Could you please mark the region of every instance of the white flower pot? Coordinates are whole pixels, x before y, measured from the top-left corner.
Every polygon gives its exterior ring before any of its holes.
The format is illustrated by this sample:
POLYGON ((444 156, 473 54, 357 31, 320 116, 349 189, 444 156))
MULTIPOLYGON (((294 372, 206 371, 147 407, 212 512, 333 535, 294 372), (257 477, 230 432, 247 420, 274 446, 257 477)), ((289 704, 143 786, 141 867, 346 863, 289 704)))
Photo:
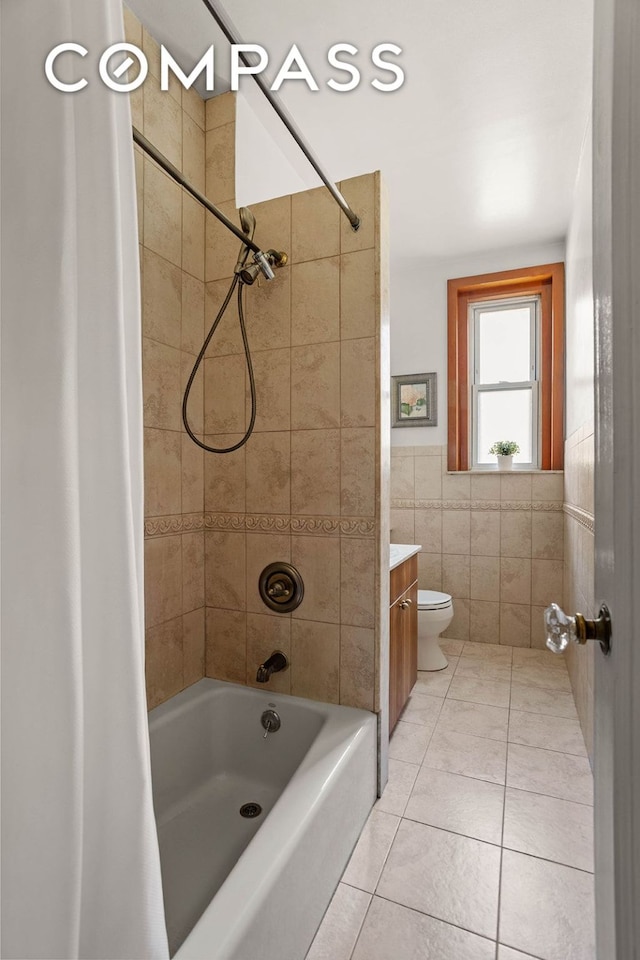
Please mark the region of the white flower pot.
POLYGON ((513 470, 513 455, 497 455, 498 469, 502 471, 509 470, 513 470))

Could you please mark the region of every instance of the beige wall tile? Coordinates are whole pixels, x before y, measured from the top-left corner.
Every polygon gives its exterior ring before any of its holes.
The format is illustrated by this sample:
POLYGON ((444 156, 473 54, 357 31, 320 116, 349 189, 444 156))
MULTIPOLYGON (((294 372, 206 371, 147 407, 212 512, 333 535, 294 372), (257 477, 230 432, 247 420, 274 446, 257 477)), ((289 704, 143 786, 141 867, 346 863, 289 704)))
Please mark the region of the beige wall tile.
POLYGON ((272 563, 279 562, 291 563, 291 538, 289 534, 260 533, 248 533, 246 535, 246 549, 247 553, 246 578, 247 609, 252 612, 287 620, 290 619, 290 614, 284 614, 273 611, 265 604, 260 596, 258 586, 260 576, 265 567, 272 563))
POLYGON ((149 539, 145 540, 145 561, 144 565, 145 585, 145 627, 150 628, 182 615, 182 560, 181 535, 149 539))
POLYGON ((292 481, 290 468, 292 436, 289 432, 253 434, 247 444, 246 451, 246 508, 249 513, 290 513, 292 497, 292 481))
POLYGON ((245 316, 248 339, 252 350, 261 350, 288 347, 291 342, 291 270, 287 268, 278 271, 274 280, 269 282, 259 278, 245 294, 245 316))
POLYGON ((204 606, 205 602, 204 590, 205 568, 204 531, 182 534, 182 575, 183 579, 182 598, 182 609, 185 614, 204 606))
MULTIPOLYGON (((207 215, 205 219, 205 278, 206 282, 227 278, 232 278, 240 245, 237 240, 224 225, 213 216, 207 215)), ((227 200, 223 202, 216 202, 218 209, 240 229, 240 223, 238 213, 234 201, 227 200)))
POLYGON ((500 475, 471 475, 471 500, 500 500, 500 475))
POLYGON ((525 647, 530 647, 531 617, 531 608, 529 604, 500 603, 500 643, 512 646, 525 647))
POLYGON ((557 598, 563 596, 563 564, 562 560, 540 559, 533 559, 532 564, 532 591, 531 602, 538 605, 547 605, 553 602, 558 602, 557 598))
POLYGON ((247 660, 246 683, 266 691, 289 694, 291 686, 291 667, 273 674, 266 684, 256 682, 257 668, 276 651, 282 652, 290 661, 291 657, 291 621, 289 617, 269 616, 253 613, 247 613, 247 660))
MULTIPOLYGON (((153 83, 153 79, 160 80, 160 52, 159 45, 147 30, 143 26, 142 48, 144 53, 147 58, 149 69, 149 75, 145 84, 149 83, 153 83)), ((182 95, 182 85, 170 71, 169 76, 169 94, 181 104, 182 95)))
MULTIPOLYGON (((246 505, 245 480, 246 474, 245 465, 246 447, 242 447, 235 451, 222 455, 206 453, 204 457, 204 509, 209 512, 244 512, 246 505)), ((225 435, 206 435, 205 442, 210 446, 217 448, 224 448, 235 445, 241 438, 242 434, 227 434, 225 435)))
POLYGON ((341 430, 340 440, 341 444, 341 515, 346 516, 354 516, 371 517, 375 516, 376 474, 376 433, 374 428, 346 428, 341 430))
POLYGON ((465 599, 456 599, 453 603, 454 613, 452 621, 449 627, 442 635, 445 639, 451 639, 468 640, 470 635, 470 601, 465 599))
POLYGON ((341 249, 343 253, 374 247, 376 234, 376 212, 375 173, 370 173, 342 181, 339 187, 345 198, 361 221, 358 231, 353 231, 350 222, 344 214, 340 213, 340 229, 341 249))
POLYGON ((245 357, 241 355, 228 355, 230 356, 206 358, 204 362, 205 400, 204 421, 205 433, 212 434, 244 433, 246 426, 246 364, 245 357))
POLYGON ((470 512, 466 510, 444 510, 442 516, 442 535, 443 553, 452 554, 470 554, 470 512))
POLYGON ((372 338, 343 341, 341 345, 341 426, 348 427, 376 426, 376 341, 372 338))
POLYGON ((141 49, 142 47, 142 26, 140 22, 127 6, 123 6, 123 14, 125 33, 125 38, 127 42, 135 45, 141 49))
POLYGON ((181 441, 179 432, 149 428, 144 428, 144 482, 145 492, 144 507, 145 517, 149 517, 176 514, 181 512, 181 441))
POLYGON ((532 516, 532 556, 536 558, 557 559, 562 560, 564 555, 563 548, 564 528, 563 514, 559 512, 545 512, 533 511, 532 516))
POLYGON ((181 345, 182 279, 181 269, 149 250, 143 248, 143 272, 142 295, 143 334, 150 338, 179 349, 181 345))
POLYGON ((546 630, 544 620, 544 614, 545 606, 531 606, 531 646, 538 649, 546 649, 546 630))
POLYGON ((234 92, 229 92, 211 97, 205 101, 206 130, 211 130, 215 128, 235 121, 236 117, 236 101, 234 92))
POLYGON ((404 543, 411 544, 415 543, 415 511, 412 509, 402 509, 392 508, 390 511, 390 532, 391 542, 396 543, 404 543))
POLYGON ((340 344, 336 342, 293 347, 291 351, 291 427, 295 430, 340 427, 340 344))
POLYGON ((145 643, 145 666, 148 710, 155 707, 180 691, 183 687, 182 617, 181 616, 146 630, 145 643))
POLYGON ((470 639, 475 642, 492 643, 498 643, 500 635, 500 605, 496 602, 472 599, 470 603, 470 639))
POLYGON ((205 641, 205 608, 202 607, 183 616, 182 620, 183 638, 183 683, 185 687, 191 685, 204 677, 205 641))
POLYGON ((143 373, 144 419, 145 426, 178 431, 181 425, 181 355, 180 351, 145 337, 143 341, 143 373))
POLYGON ((390 491, 392 499, 409 499, 413 500, 415 497, 415 473, 414 469, 415 459, 412 455, 405 457, 393 457, 391 464, 391 486, 390 491))
POLYGON ((182 107, 186 114, 203 130, 205 129, 205 103, 197 91, 192 86, 189 90, 183 89, 182 94, 182 107))
POLYGON ((340 437, 339 430, 299 430, 291 432, 291 511, 296 514, 323 515, 337 515, 340 509, 340 437))
POLYGON ((373 627, 375 623, 375 541, 363 539, 345 537, 340 539, 341 574, 340 621, 344 624, 366 627, 373 627))
POLYGON ((208 607, 206 613, 205 675, 209 677, 245 684, 247 667, 246 614, 238 611, 208 607))
POLYGON ((531 560, 522 558, 503 558, 501 560, 501 569, 500 573, 501 579, 500 600, 504 603, 527 604, 531 603, 531 560))
POLYGON ((442 589, 442 558, 441 554, 430 554, 420 553, 418 556, 418 581, 419 589, 437 590, 438 591, 442 589))
POLYGON ((182 192, 180 187, 175 183, 151 161, 145 158, 144 171, 144 223, 143 238, 144 246, 158 254, 177 266, 181 266, 182 252, 182 192))
POLYGON ((313 536, 293 536, 291 542, 291 550, 292 562, 301 574, 305 587, 303 602, 292 613, 292 618, 336 623, 340 622, 340 541, 338 537, 328 538, 313 536))
POLYGON ((500 597, 500 558, 487 556, 471 556, 470 575, 471 579, 470 588, 470 595, 472 599, 487 601, 498 601, 500 597))
POLYGON ((501 556, 531 558, 531 513, 528 509, 524 511, 501 511, 501 556))
POLYGON ((340 630, 340 704, 370 710, 374 710, 374 687, 375 643, 374 630, 343 625, 340 630))
MULTIPOLYGON (((251 209, 256 219, 256 228, 254 239, 261 249, 266 250, 271 248, 285 252, 291 259, 291 195, 251 204, 251 209)), ((290 269, 278 272, 278 276, 290 273, 290 269)))
POLYGON ((224 201, 235 201, 235 121, 212 129, 207 129, 206 136, 205 170, 206 184, 206 195, 214 201, 217 205, 224 201))
POLYGON ((545 473, 532 476, 532 494, 531 499, 534 501, 563 501, 564 497, 564 493, 563 489, 564 479, 563 474, 545 473))
MULTIPOLYGON (((184 192, 182 199, 182 267, 184 271, 200 280, 204 280, 205 276, 205 210, 191 197, 184 192)), ((206 218, 210 218, 207 213, 206 218)))
MULTIPOLYGON (((140 252, 141 270, 142 268, 142 248, 141 244, 144 236, 143 226, 144 204, 144 155, 138 147, 134 146, 134 156, 136 189, 138 238, 140 245, 140 252)), ((132 112, 132 122, 135 124, 132 112)))
POLYGON ((328 257, 337 256, 340 252, 340 227, 339 223, 340 209, 325 187, 313 189, 292 195, 292 258, 294 263, 328 257))
POLYGON ((531 493, 532 487, 530 474, 519 474, 516 472, 512 474, 503 473, 500 477, 501 483, 501 500, 531 500, 531 493))
POLYGON ((204 340, 204 313, 205 291, 204 283, 182 271, 181 277, 182 285, 182 312, 181 335, 181 348, 183 352, 187 352, 193 355, 198 355, 204 340))
POLYGON ((500 556, 500 534, 501 520, 500 511, 471 511, 470 528, 470 549, 472 555, 500 556))
POLYGON ((415 495, 416 499, 441 499, 442 495, 442 475, 440 457, 432 456, 423 456, 415 458, 415 495))
POLYGON ((470 582, 470 560, 469 556, 443 554, 442 559, 442 587, 443 591, 449 594, 454 598, 469 598, 470 582))
POLYGON ((206 195, 205 178, 205 137, 202 127, 185 111, 183 117, 183 158, 182 169, 185 177, 195 188, 206 195))
POLYGON ((152 78, 148 77, 143 86, 143 101, 144 131, 145 135, 174 166, 182 171, 182 113, 180 103, 162 91, 152 78))
POLYGON ((295 696, 307 697, 311 699, 335 703, 339 702, 340 662, 340 627, 334 624, 310 622, 301 620, 291 620, 291 693, 295 696))
MULTIPOLYGON (((187 417, 190 428, 200 439, 204 431, 204 389, 205 385, 203 365, 201 364, 192 383, 187 401, 187 417)), ((182 408, 183 400, 188 382, 195 365, 195 359, 192 354, 181 353, 181 385, 179 403, 180 428, 183 429, 182 408)))
MULTIPOLYGON (((291 425, 291 401, 292 391, 290 353, 289 348, 261 351, 252 351, 252 359, 256 388, 256 419, 254 428, 256 432, 280 430, 281 431, 289 429, 291 425)), ((247 424, 250 418, 251 404, 250 396, 248 396, 246 418, 247 424)))
POLYGON ((423 551, 429 553, 437 553, 441 552, 442 546, 442 510, 438 508, 431 508, 427 509, 415 509, 415 541, 422 546, 423 551))
MULTIPOLYGON (((445 469, 442 478, 442 498, 445 500, 469 500, 471 487, 470 482, 470 477, 467 475, 454 475, 448 474, 445 469)), ((446 462, 443 458, 443 467, 446 467, 446 462)))
POLYGON ((338 257, 332 257, 294 264, 291 268, 291 341, 293 345, 300 345, 340 340, 340 261, 338 257))
POLYGON ((131 119, 132 125, 140 132, 144 133, 144 96, 143 87, 140 87, 135 90, 130 92, 129 98, 131 113, 131 119))
POLYGON ((206 599, 206 606, 236 610, 244 610, 246 603, 246 581, 245 536, 244 532, 207 531, 205 535, 206 599))
MULTIPOLYGON (((244 357, 244 350, 238 316, 237 301, 234 295, 218 324, 212 338, 209 343, 205 356, 210 357, 233 355, 244 357)), ((207 335, 220 311, 228 293, 230 285, 229 278, 205 284, 205 331, 207 335)), ((252 352, 257 347, 250 340, 252 352)))
POLYGON ((340 339, 356 339, 376 336, 376 273, 375 250, 369 249, 343 255, 340 260, 340 339))

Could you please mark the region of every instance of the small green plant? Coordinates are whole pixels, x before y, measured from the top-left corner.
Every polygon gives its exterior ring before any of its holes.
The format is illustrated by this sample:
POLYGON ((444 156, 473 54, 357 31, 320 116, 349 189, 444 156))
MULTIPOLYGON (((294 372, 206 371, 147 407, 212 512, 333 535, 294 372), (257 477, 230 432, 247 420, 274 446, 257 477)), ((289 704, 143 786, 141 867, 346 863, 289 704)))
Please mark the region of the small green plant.
POLYGON ((505 440, 495 442, 488 452, 493 455, 506 456, 517 454, 520 452, 519 446, 515 441, 505 440))

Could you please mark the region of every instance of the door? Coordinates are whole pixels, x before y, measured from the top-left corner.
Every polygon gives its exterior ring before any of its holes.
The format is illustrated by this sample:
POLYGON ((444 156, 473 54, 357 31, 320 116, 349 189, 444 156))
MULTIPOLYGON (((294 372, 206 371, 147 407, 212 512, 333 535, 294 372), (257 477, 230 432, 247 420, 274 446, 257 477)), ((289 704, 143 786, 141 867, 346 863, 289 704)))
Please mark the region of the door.
POLYGON ((596 542, 595 598, 608 604, 612 615, 612 650, 608 658, 596 652, 595 689, 595 863, 597 960, 638 960, 640 956, 640 632, 633 608, 640 603, 640 5, 637 0, 595 0, 594 143, 594 289, 596 316, 596 542))

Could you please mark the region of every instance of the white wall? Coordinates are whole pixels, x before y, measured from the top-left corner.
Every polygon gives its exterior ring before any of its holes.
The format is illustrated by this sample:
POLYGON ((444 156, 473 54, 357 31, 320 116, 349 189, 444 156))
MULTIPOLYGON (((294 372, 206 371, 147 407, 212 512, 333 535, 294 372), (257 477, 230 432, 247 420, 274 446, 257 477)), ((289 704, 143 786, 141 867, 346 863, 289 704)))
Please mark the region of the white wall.
POLYGON ((417 259, 392 262, 391 271, 391 374, 396 375, 435 371, 438 375, 438 425, 433 427, 392 428, 392 446, 403 446, 445 444, 447 439, 446 395, 447 387, 447 279, 455 278, 540 264, 563 261, 565 252, 564 241, 546 244, 497 250, 468 257, 424 262, 417 259))

